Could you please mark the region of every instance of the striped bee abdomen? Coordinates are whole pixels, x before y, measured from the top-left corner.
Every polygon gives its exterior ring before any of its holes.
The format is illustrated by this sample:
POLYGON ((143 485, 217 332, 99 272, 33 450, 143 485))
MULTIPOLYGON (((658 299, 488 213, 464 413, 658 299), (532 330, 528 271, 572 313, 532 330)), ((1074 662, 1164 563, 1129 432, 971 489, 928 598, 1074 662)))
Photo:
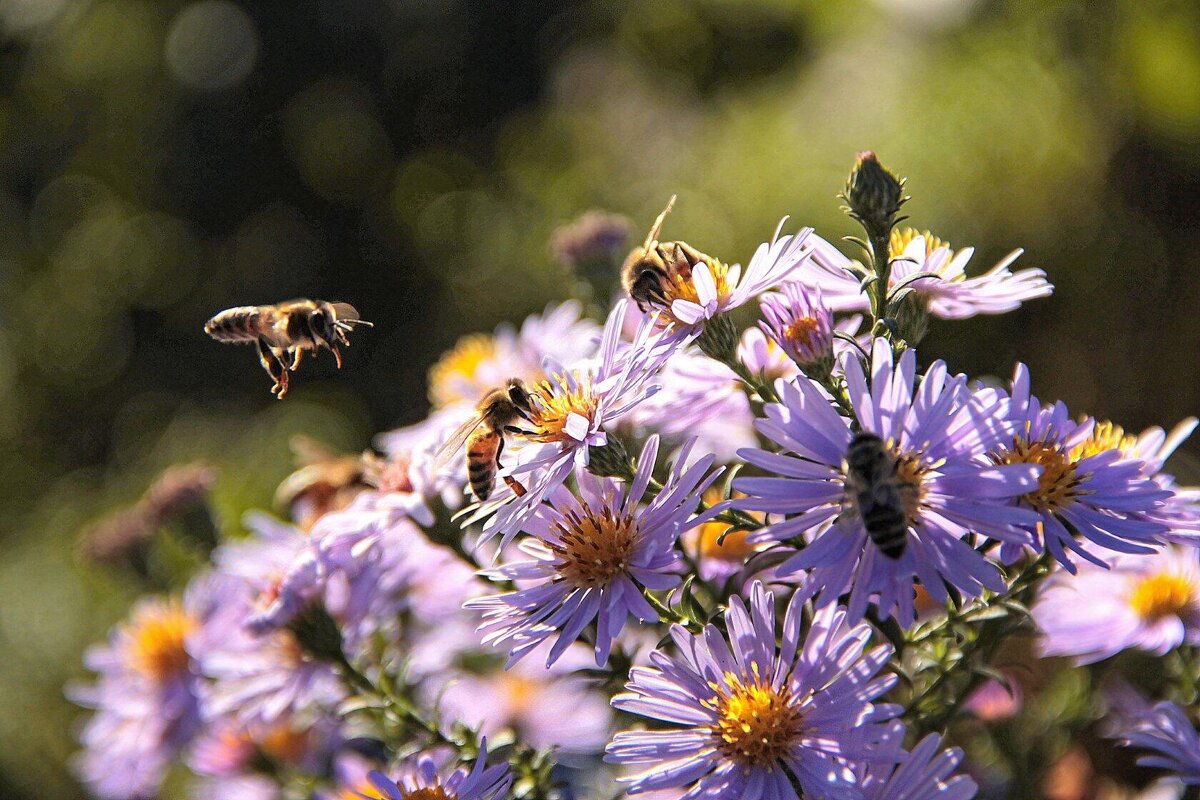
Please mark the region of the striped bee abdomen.
POLYGON ((217 341, 226 342, 251 342, 256 340, 260 334, 259 316, 261 308, 253 306, 232 308, 221 312, 207 321, 204 327, 205 332, 217 341))
POLYGON ((877 505, 862 513, 862 521, 870 538, 884 555, 896 560, 904 553, 908 532, 908 520, 900 504, 877 505))
POLYGON ((498 432, 483 430, 473 435, 467 442, 467 454, 468 476, 472 492, 478 500, 483 501, 489 497, 494 486, 497 463, 502 435, 498 432))

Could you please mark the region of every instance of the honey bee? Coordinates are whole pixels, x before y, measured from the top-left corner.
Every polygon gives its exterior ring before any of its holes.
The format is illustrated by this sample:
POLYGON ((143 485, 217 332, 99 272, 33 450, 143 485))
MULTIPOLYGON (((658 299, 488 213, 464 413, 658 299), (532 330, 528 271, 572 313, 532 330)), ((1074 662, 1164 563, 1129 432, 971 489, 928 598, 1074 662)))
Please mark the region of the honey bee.
POLYGON ((321 347, 332 352, 340 370, 342 362, 338 344, 349 346, 347 334, 359 325, 373 327, 372 323, 362 320, 354 307, 349 304, 297 299, 273 305, 237 307, 220 312, 206 322, 204 329, 212 338, 225 343, 256 343, 260 361, 274 382, 271 392, 282 400, 288 389, 290 373, 297 370, 304 350, 318 351, 321 347))
POLYGON ((278 487, 275 494, 276 506, 289 512, 294 521, 307 531, 321 515, 346 507, 360 492, 371 488, 367 479, 368 454, 356 455, 336 453, 317 441, 299 434, 290 441, 297 468, 278 487))
POLYGON ((856 508, 870 538, 884 555, 892 559, 900 559, 906 547, 909 523, 905 507, 906 494, 915 490, 897 476, 897 460, 879 436, 867 432, 859 432, 852 438, 843 462, 847 490, 851 501, 856 508))
POLYGON ((632 250, 626 259, 622 268, 622 286, 644 313, 653 305, 664 307, 668 306, 667 292, 677 276, 688 282, 691 278, 692 268, 701 261, 714 264, 716 260, 681 241, 661 242, 657 241, 666 217, 672 209, 676 199, 673 194, 664 210, 656 219, 647 236, 643 245, 632 250))
MULTIPOLYGON (((515 426, 520 419, 528 421, 531 410, 529 393, 520 379, 512 378, 503 386, 488 392, 478 404, 476 414, 457 429, 440 449, 436 457, 436 463, 443 463, 465 445, 468 477, 472 492, 481 503, 489 497, 494 487, 496 473, 501 468, 500 457, 503 451, 505 433, 522 435, 533 433, 515 426)), ((519 498, 527 492, 524 487, 509 475, 503 479, 519 498)))

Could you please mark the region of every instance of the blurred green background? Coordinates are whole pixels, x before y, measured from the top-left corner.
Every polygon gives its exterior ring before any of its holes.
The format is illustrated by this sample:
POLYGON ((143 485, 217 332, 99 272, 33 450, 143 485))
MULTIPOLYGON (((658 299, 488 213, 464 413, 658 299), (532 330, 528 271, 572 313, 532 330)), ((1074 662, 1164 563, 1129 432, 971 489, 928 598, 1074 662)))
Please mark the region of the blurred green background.
POLYGON ((1017 266, 1042 266, 1057 286, 1056 296, 1004 317, 937 325, 923 346, 960 370, 1007 376, 1018 357, 1031 363, 1038 392, 1137 429, 1200 412, 1200 362, 1200 6, 1150 0, 1011 2, 896 0, 856 3, 647 0, 635 3, 429 0, 97 0, 0 0, 0 517, 0 797, 78 798, 65 763, 77 714, 62 698, 62 683, 81 677, 80 652, 122 614, 136 587, 82 561, 79 531, 104 513, 136 499, 161 467, 204 457, 222 470, 215 496, 222 522, 235 526, 244 508, 268 505, 273 487, 290 468, 288 436, 302 430, 349 450, 366 446, 373 432, 423 415, 425 370, 462 333, 516 319, 565 294, 569 280, 547 247, 553 229, 593 206, 626 213, 642 231, 673 191, 681 195, 667 232, 728 261, 745 261, 785 212, 831 239, 853 232, 834 200, 856 151, 870 147, 910 182, 912 221, 959 246, 975 244, 975 274, 1018 245, 1027 249, 1017 266), (200 327, 219 308, 300 296, 351 301, 378 327, 358 335, 340 374, 328 358, 306 364, 285 402, 275 402, 252 352, 208 341, 200 327))

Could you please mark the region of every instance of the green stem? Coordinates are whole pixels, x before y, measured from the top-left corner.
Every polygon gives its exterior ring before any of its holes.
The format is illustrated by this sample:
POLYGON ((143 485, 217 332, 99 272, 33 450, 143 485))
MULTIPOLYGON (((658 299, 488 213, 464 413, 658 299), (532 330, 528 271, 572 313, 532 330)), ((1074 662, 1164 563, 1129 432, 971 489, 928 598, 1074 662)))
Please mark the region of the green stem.
POLYGON ((879 231, 869 232, 869 239, 871 250, 872 265, 877 279, 871 287, 871 308, 874 324, 886 317, 886 307, 891 268, 890 249, 890 230, 879 231))
POLYGON ((748 368, 735 358, 724 362, 752 392, 758 395, 759 399, 764 403, 777 402, 780 400, 768 382, 750 372, 748 368))
POLYGON ((644 597, 651 606, 659 615, 660 621, 666 624, 679 624, 685 627, 693 634, 698 634, 702 632, 704 627, 702 623, 676 612, 656 597, 648 590, 643 587, 642 593, 644 597))

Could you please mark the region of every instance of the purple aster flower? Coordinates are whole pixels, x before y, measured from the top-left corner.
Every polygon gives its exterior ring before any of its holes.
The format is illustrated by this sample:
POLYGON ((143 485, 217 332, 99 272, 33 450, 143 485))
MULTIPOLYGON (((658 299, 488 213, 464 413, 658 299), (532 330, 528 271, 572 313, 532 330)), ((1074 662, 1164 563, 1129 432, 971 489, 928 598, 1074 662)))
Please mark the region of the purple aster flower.
POLYGON ((894 365, 890 344, 879 338, 874 344, 870 385, 857 358, 849 354, 843 358, 848 396, 862 432, 876 435, 894 461, 907 530, 902 551, 888 556, 867 533, 844 462, 854 436, 849 421, 838 414, 824 389, 807 378, 777 384, 782 403, 768 405, 757 430, 791 454, 749 449, 739 454, 774 477, 738 478, 733 487, 747 495, 736 507, 790 516, 755 532, 750 541, 791 540, 809 533, 813 540, 779 568, 779 575, 811 570, 800 591, 806 597, 820 593, 819 605, 829 604, 849 590, 849 618, 860 620, 870 602, 905 626, 914 620, 914 578, 940 603, 948 601, 947 583, 968 596, 979 596, 984 588, 1002 592, 1005 586, 1000 571, 969 543, 972 533, 1021 544, 1030 539, 1017 525, 1034 523, 1036 514, 1011 506, 1011 498, 1036 486, 1038 469, 1032 466, 991 466, 982 458, 1007 432, 1005 401, 995 394, 971 394, 964 376, 950 376, 940 360, 931 365, 914 390, 916 352, 908 349, 894 365))
POLYGON ((692 268, 690 280, 678 279, 666 293, 671 315, 682 325, 697 328, 714 317, 745 304, 752 298, 794 277, 809 258, 811 251, 808 241, 812 228, 803 228, 794 235, 779 235, 787 220, 786 216, 777 227, 771 241, 760 244, 743 274, 740 265, 729 266, 713 260, 711 264, 702 260, 692 268))
POLYGON ((757 442, 753 428, 753 415, 748 398, 738 377, 725 365, 690 348, 673 356, 656 379, 660 386, 659 391, 635 409, 631 416, 637 425, 667 437, 694 436, 697 440, 693 450, 698 454, 711 453, 720 461, 730 461, 739 448, 752 445, 757 442))
POLYGON ((487 766, 487 739, 483 739, 473 767, 470 771, 460 767, 443 779, 435 760, 427 755, 417 757, 414 762, 402 768, 400 778, 394 781, 379 772, 370 773, 370 784, 388 800, 409 800, 428 797, 449 800, 494 800, 505 795, 512 783, 512 777, 507 764, 503 763, 487 766))
POLYGON ((684 469, 690 445, 684 447, 665 484, 644 508, 640 505, 650 481, 658 451, 658 437, 650 437, 642 451, 635 476, 629 485, 612 479, 599 479, 583 470, 578 473, 579 496, 560 486, 526 523, 523 529, 534 536, 522 542, 522 550, 535 560, 510 564, 494 570, 495 576, 530 584, 514 592, 470 601, 465 606, 483 611, 484 643, 508 647, 512 664, 550 637, 556 637, 546 660, 548 666, 558 659, 590 623, 596 621, 596 663, 604 665, 614 639, 630 616, 653 623, 660 617, 643 596, 642 590, 661 591, 678 585, 681 560, 675 545, 682 532, 715 516, 715 509, 693 517, 701 495, 720 473, 719 469, 706 475, 713 461, 711 454, 684 469))
POLYGON ((1173 703, 1163 701, 1140 714, 1128 716, 1112 735, 1128 746, 1150 751, 1137 759, 1139 765, 1167 770, 1175 774, 1186 784, 1200 785, 1200 737, 1184 709, 1173 703))
POLYGON ((864 800, 969 800, 976 795, 977 786, 969 776, 953 774, 963 760, 963 751, 958 747, 940 750, 941 738, 936 734, 929 734, 907 753, 902 750, 905 726, 897 720, 889 724, 881 742, 876 746, 873 761, 858 768, 864 800))
POLYGON ((538 749, 554 748, 565 753, 596 753, 609 741, 613 715, 606 696, 598 691, 592 679, 582 672, 590 666, 593 656, 585 646, 576 643, 548 669, 535 659, 524 659, 507 670, 483 674, 455 673, 432 676, 422 687, 431 707, 436 705, 443 721, 465 724, 485 735, 494 736, 507 729, 513 731, 517 740, 538 749))
POLYGON ((760 307, 765 320, 758 324, 765 334, 811 377, 822 381, 830 373, 834 360, 833 333, 833 314, 824 303, 819 289, 809 289, 796 281, 784 285, 778 294, 767 294, 760 300, 760 307))
MULTIPOLYGON (((975 249, 969 247, 955 252, 945 243, 927 233, 906 230, 893 230, 890 251, 892 261, 888 289, 917 275, 927 275, 908 284, 933 316, 945 319, 961 319, 980 314, 998 314, 1017 309, 1022 302, 1051 295, 1053 288, 1041 269, 1028 269, 1012 273, 1008 267, 1023 253, 1018 248, 985 274, 967 278, 966 266, 975 249)), ((809 286, 820 289, 827 304, 833 311, 866 311, 870 302, 861 289, 860 280, 851 270, 853 263, 830 243, 815 235, 810 237, 814 269, 806 271, 797 278, 809 286)))
POLYGON ((875 741, 886 731, 882 722, 895 716, 899 707, 872 703, 896 682, 896 675, 877 676, 893 652, 887 644, 866 652, 871 629, 865 624, 849 626, 845 610, 832 606, 819 610, 802 640, 803 602, 797 594, 789 601, 778 646, 774 597, 757 581, 751 589, 750 608, 736 595, 724 615, 729 641, 711 624, 698 636, 674 625, 671 634, 680 654, 672 658, 659 650, 651 655, 653 667, 632 669, 627 693, 614 697, 614 707, 680 728, 619 732, 607 749, 606 761, 645 770, 627 779, 630 794, 677 787, 690 787, 683 797, 741 798, 745 800, 798 800, 797 782, 804 797, 857 798, 863 796, 850 763, 873 757, 875 741))
POLYGON ((134 607, 128 620, 115 628, 107 644, 90 649, 85 656, 87 666, 99 674, 96 685, 70 688, 70 699, 96 711, 81 732, 84 749, 75 762, 82 781, 100 798, 119 800, 154 796, 170 762, 200 730, 203 684, 196 653, 203 650, 205 639, 218 635, 224 624, 221 602, 226 583, 208 575, 191 585, 181 600, 153 597, 140 600, 134 607))
POLYGON ((1152 555, 1116 555, 1110 559, 1109 569, 1085 562, 1075 575, 1061 570, 1048 578, 1041 586, 1032 614, 1043 635, 1039 645, 1043 656, 1075 656, 1080 664, 1098 661, 1132 647, 1162 655, 1185 642, 1200 645, 1200 555, 1195 548, 1169 546, 1152 555))
MULTIPOLYGON (((1074 422, 1061 402, 1044 409, 1030 391, 1030 377, 1025 365, 1017 365, 1009 408, 1014 427, 1012 438, 988 450, 992 462, 1003 465, 1038 465, 1042 470, 1035 488, 1019 496, 1019 506, 1035 511, 1038 519, 1027 526, 1037 545, 1043 547, 1067 569, 1075 571, 1068 550, 1097 565, 1106 565, 1098 550, 1143 554, 1152 552, 1166 526, 1153 519, 1171 493, 1145 476, 1145 464, 1102 442, 1098 447, 1093 439, 1096 423, 1090 418, 1074 422), (1099 546, 1087 549, 1077 537, 1099 546)), ((1001 553, 1007 561, 1016 557, 1021 549, 1008 542, 1001 553)))
POLYGON ((672 336, 656 324, 657 317, 644 317, 631 343, 622 346, 620 336, 626 301, 620 301, 611 312, 606 323, 599 351, 593 363, 555 373, 550 379, 529 387, 532 410, 524 427, 532 430, 519 438, 511 452, 506 447, 506 458, 516 463, 503 469, 500 475, 511 475, 523 484, 526 493, 518 497, 506 486, 501 486, 465 523, 491 515, 483 527, 485 536, 502 534, 504 544, 512 539, 553 489, 561 485, 575 467, 589 464, 589 448, 605 446, 607 439, 604 426, 615 422, 656 391, 650 380, 679 348, 686 345, 689 339, 672 336))

